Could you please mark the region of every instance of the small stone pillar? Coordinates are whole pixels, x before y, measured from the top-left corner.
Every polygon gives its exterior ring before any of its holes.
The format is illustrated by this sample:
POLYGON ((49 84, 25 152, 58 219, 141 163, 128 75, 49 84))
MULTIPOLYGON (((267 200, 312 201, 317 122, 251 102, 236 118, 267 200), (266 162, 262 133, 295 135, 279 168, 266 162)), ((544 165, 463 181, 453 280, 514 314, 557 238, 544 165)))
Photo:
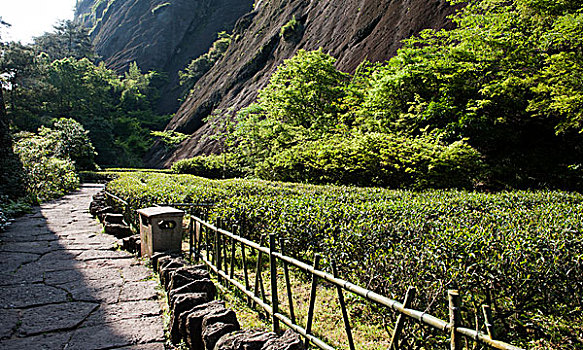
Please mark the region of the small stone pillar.
POLYGON ((184 212, 180 210, 170 207, 151 207, 138 210, 140 226, 141 252, 143 257, 151 257, 154 253, 159 252, 178 253, 181 251, 182 239, 182 223, 184 212))

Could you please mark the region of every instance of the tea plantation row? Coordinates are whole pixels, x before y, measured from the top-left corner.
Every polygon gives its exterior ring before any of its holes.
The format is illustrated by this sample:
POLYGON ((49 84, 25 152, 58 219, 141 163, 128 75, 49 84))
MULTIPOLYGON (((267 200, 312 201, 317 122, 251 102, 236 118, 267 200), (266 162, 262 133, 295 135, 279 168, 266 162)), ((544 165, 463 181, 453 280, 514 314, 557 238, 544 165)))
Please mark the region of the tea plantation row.
MULTIPOLYGON (((391 297, 401 299, 409 285, 417 287, 419 296, 415 306, 446 319, 446 289, 459 288, 466 297, 465 304, 471 314, 479 313, 481 303, 492 304, 501 339, 521 340, 528 346, 581 348, 583 329, 583 196, 579 194, 547 191, 529 192, 504 192, 493 194, 456 191, 399 191, 371 188, 308 185, 249 180, 210 180, 191 176, 144 173, 125 173, 106 185, 109 191, 127 200, 136 208, 169 202, 211 202, 217 204, 208 212, 210 221, 219 218, 245 224, 244 234, 256 242, 261 234, 273 232, 285 236, 289 241, 288 253, 308 260, 315 251, 335 259, 341 265, 344 277, 391 297)), ((466 317, 467 324, 474 321, 466 317)))

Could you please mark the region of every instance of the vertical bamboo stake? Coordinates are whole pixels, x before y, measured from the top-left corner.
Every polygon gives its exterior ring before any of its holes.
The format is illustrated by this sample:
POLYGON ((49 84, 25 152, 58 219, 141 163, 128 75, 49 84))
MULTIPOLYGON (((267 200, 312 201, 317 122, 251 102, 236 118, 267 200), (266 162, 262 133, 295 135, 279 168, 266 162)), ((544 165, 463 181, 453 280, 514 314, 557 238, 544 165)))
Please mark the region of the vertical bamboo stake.
POLYGON ((269 244, 270 254, 269 258, 270 268, 271 292, 272 314, 272 318, 273 332, 279 335, 280 331, 279 319, 275 316, 279 312, 279 305, 277 283, 277 261, 274 255, 276 251, 276 235, 272 233, 269 236, 269 244))
MULTIPOLYGON (((312 276, 312 281, 309 306, 307 323, 306 326, 306 334, 311 334, 312 323, 313 321, 314 311, 318 277, 314 273, 312 276)), ((314 258, 313 268, 316 270, 319 268, 319 263, 321 258, 320 254, 316 254, 314 258)), ((309 339, 305 339, 305 347, 308 348, 310 343, 309 339)))
MULTIPOLYGON (((221 235, 223 251, 222 259, 223 261, 223 266, 225 274, 228 274, 228 261, 229 263, 228 254, 228 248, 227 250, 228 244, 228 237, 222 234, 221 235)), ((223 229, 226 229, 226 223, 223 223, 223 229)))
MULTIPOLYGON (((263 254, 261 254, 261 258, 260 261, 261 263, 258 278, 259 276, 259 284, 262 300, 263 302, 267 304, 266 293, 265 293, 263 277, 262 276, 262 271, 263 265, 262 267, 263 254)), ((264 235, 263 234, 260 240, 260 245, 262 245, 264 243, 266 236, 264 235)))
POLYGON ((195 261, 197 264, 202 256, 201 253, 202 242, 203 238, 202 233, 202 228, 201 223, 197 221, 195 224, 195 234, 196 250, 195 261))
POLYGON ((209 232, 209 229, 205 227, 204 232, 205 230, 206 244, 206 259, 207 261, 211 261, 210 257, 211 255, 211 240, 209 232))
MULTIPOLYGON (((229 275, 231 279, 233 278, 234 274, 235 258, 236 246, 236 242, 233 238, 232 240, 231 249, 231 256, 230 269, 230 273, 229 275)), ((237 235, 238 231, 238 227, 235 225, 233 225, 232 229, 232 233, 235 235, 237 235)))
POLYGON ((495 334, 493 322, 492 317, 492 311, 490 306, 488 305, 482 305, 482 309, 485 321, 485 326, 489 337, 493 340, 495 339, 495 334))
MULTIPOLYGON (((405 323, 405 317, 401 314, 399 314, 394 328, 390 345, 390 349, 398 350, 399 346, 399 338, 405 323)), ((409 287, 406 293, 403 305, 406 308, 410 308, 415 297, 416 291, 415 287, 409 287)))
MULTIPOLYGON (((221 269, 221 240, 219 234, 218 227, 219 229, 220 222, 218 219, 217 222, 215 233, 215 256, 216 254, 215 261, 215 265, 220 272, 221 269)), ((219 274, 217 278, 217 279, 220 284, 222 280, 219 274)))
POLYGON ((463 337, 457 335, 456 328, 461 326, 461 316, 460 312, 461 304, 461 299, 458 290, 448 290, 450 328, 451 350, 462 350, 461 342, 463 337))
MULTIPOLYGON (((260 275, 261 273, 261 268, 262 252, 258 250, 257 256, 256 267, 256 271, 254 289, 254 296, 258 298, 259 290, 259 284, 261 281, 260 275)), ((262 238, 261 236, 259 244, 261 245, 263 236, 262 238)), ((252 304, 255 305, 255 303, 252 304)))
MULTIPOLYGON (((245 284, 245 289, 249 291, 250 289, 248 273, 247 268, 246 254, 245 252, 246 248, 244 244, 244 243, 241 242, 241 247, 242 261, 244 274, 245 284)), ((252 305, 252 301, 250 297, 248 297, 248 303, 252 305)))
MULTIPOLYGON (((339 286, 337 286, 337 290, 338 294, 339 302, 341 306, 342 313, 346 332, 350 350, 354 350, 355 348, 350 325, 348 313, 346 307, 345 301, 342 288, 339 286)), ((338 278, 338 272, 337 267, 335 261, 331 260, 331 265, 333 273, 334 278, 338 278)))
MULTIPOLYGON (((284 261, 283 260, 283 264, 287 293, 290 312, 290 317, 293 324, 296 324, 296 322, 293 303, 293 299, 290 280, 288 264, 284 261)), ((280 240, 280 245, 281 255, 285 255, 284 245, 285 241, 283 237, 281 237, 280 240)))
POLYGON ((189 238, 189 259, 192 264, 193 258, 193 251, 195 246, 194 237, 194 223, 192 211, 191 210, 191 214, 189 224, 189 233, 190 231, 189 238))

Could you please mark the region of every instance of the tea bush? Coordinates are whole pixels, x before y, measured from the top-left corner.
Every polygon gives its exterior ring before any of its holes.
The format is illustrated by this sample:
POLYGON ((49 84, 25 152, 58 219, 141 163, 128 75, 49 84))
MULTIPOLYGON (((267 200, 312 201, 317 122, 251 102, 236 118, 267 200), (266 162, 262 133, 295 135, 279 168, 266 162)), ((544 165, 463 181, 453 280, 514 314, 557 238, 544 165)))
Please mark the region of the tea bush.
POLYGON ((394 188, 472 188, 481 174, 482 166, 479 153, 462 141, 447 145, 429 137, 405 137, 392 134, 368 133, 352 135, 342 138, 335 137, 325 140, 307 142, 280 152, 261 163, 255 171, 260 178, 282 181, 320 183, 353 184, 364 186, 370 185, 394 188))
MULTIPOLYGON (((581 307, 583 303, 583 200, 582 194, 547 191, 520 191, 491 194, 450 190, 414 191, 295 184, 252 180, 209 180, 186 175, 141 174, 124 174, 107 185, 107 189, 128 200, 137 208, 172 201, 185 202, 212 202, 216 205, 210 212, 210 221, 220 217, 228 222, 238 222, 244 226, 243 234, 256 241, 262 233, 276 233, 288 238, 288 253, 306 260, 316 251, 338 261, 345 277, 390 297, 401 299, 409 285, 418 288, 417 306, 443 319, 447 318, 446 289, 459 288, 466 297, 465 310, 477 315, 482 302, 493 306, 500 339, 520 339, 525 347, 542 343, 544 347, 581 346, 581 307)), ((466 316, 465 322, 472 325, 473 319, 466 316)))
POLYGON ((212 179, 229 178, 240 177, 244 175, 241 165, 235 155, 228 153, 218 155, 199 156, 188 159, 180 160, 174 163, 171 168, 172 172, 179 174, 189 174, 212 179))

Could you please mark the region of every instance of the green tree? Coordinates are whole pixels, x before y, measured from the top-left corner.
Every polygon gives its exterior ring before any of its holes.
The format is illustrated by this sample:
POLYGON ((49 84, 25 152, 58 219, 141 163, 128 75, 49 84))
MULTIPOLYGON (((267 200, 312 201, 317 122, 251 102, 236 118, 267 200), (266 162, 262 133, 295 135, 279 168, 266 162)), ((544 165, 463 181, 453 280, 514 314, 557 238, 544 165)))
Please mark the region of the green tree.
MULTIPOLYGON (((41 132, 40 135, 55 138, 58 140, 55 144, 54 153, 55 156, 62 159, 71 159, 74 163, 77 170, 91 170, 95 169, 95 165, 94 158, 96 153, 88 135, 89 132, 85 130, 83 126, 72 118, 61 118, 53 122, 53 131, 49 134, 41 132)), ((49 130, 45 128, 44 130, 49 130)))
POLYGON ((41 127, 38 133, 22 132, 17 134, 14 148, 24 167, 25 181, 28 195, 32 201, 38 202, 57 197, 76 188, 80 182, 75 170, 91 168, 94 164, 92 158, 94 153, 94 149, 89 140, 87 133, 79 123, 71 119, 62 118, 53 122, 53 128, 41 127))
POLYGON ((485 155, 494 169, 493 177, 504 184, 528 187, 532 186, 561 185, 568 173, 567 166, 580 164, 583 157, 581 146, 581 100, 583 85, 579 83, 581 75, 581 13, 583 5, 580 1, 520 0, 507 1, 482 0, 469 3, 453 17, 455 28, 448 30, 428 30, 407 41, 404 48, 382 68, 373 74, 362 104, 356 114, 357 123, 364 130, 413 134, 437 133, 452 141, 464 138, 485 155))
POLYGON ((301 49, 294 57, 284 62, 272 76, 269 83, 259 94, 258 103, 265 111, 265 117, 308 129, 321 130, 329 130, 336 127, 338 120, 339 108, 339 101, 344 95, 344 84, 348 79, 348 75, 337 70, 334 65, 336 60, 320 50, 310 52, 301 49))
MULTIPOLYGON (((23 170, 22 165, 13 151, 13 143, 12 136, 10 132, 10 124, 6 110, 4 95, 4 89, 6 81, 6 72, 4 68, 0 68, 0 161, 0 231, 6 220, 3 211, 3 203, 4 199, 15 200, 23 196, 24 191, 23 182, 23 170)), ((0 28, 10 25, 0 18, 0 28)), ((4 46, 0 46, 0 57, 4 57, 4 46)), ((4 59, 0 58, 3 66, 4 59)))
POLYGON ((62 59, 69 57, 73 57, 77 59, 85 58, 94 59, 95 55, 93 51, 93 46, 87 29, 81 25, 71 20, 64 20, 58 22, 53 28, 53 32, 47 33, 35 38, 33 47, 38 52, 46 52, 52 60, 62 59))
POLYGON ((319 50, 309 52, 301 49, 296 56, 285 61, 271 77, 268 85, 259 92, 258 102, 238 113, 235 137, 239 152, 252 164, 257 164, 273 154, 306 141, 318 139, 326 134, 344 130, 341 117, 346 87, 350 75, 339 71, 334 67, 335 59, 319 50))

